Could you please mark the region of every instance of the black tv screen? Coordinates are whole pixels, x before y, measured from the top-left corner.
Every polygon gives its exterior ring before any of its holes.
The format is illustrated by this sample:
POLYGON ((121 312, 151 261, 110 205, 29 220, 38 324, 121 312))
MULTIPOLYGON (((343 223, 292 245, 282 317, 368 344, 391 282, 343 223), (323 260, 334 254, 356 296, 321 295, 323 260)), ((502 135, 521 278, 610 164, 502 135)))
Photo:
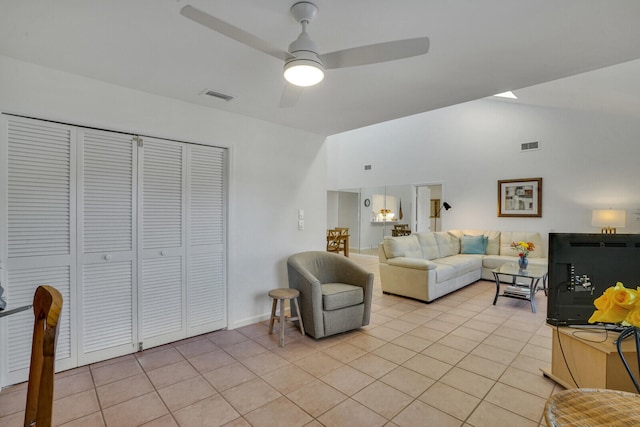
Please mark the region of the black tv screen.
POLYGON ((621 282, 628 288, 636 289, 640 284, 640 235, 607 234, 549 233, 548 275, 549 289, 547 304, 547 323, 554 325, 586 325, 595 309, 593 301, 609 287, 621 282))

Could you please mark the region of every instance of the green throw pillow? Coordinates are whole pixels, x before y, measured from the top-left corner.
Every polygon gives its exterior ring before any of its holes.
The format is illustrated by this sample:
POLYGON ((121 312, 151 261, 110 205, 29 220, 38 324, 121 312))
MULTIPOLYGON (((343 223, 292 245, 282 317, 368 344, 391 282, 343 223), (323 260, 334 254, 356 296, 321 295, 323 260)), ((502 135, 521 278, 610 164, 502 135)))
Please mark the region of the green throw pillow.
POLYGON ((485 254, 488 241, 488 237, 482 235, 474 236, 465 235, 461 237, 461 254, 485 254))

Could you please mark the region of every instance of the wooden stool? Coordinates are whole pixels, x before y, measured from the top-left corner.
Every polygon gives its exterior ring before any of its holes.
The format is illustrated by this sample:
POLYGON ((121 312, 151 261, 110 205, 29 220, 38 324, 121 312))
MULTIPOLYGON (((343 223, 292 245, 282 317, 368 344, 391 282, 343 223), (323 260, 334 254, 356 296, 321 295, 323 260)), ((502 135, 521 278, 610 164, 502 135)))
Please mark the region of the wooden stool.
POLYGON ((301 334, 304 336, 304 329, 299 307, 298 302, 299 291, 297 289, 285 288, 280 288, 269 291, 269 296, 273 298, 273 302, 270 320, 269 335, 273 333, 274 320, 278 319, 280 326, 279 346, 284 347, 285 313, 285 300, 293 301, 298 315, 297 317, 289 317, 289 321, 298 320, 299 322, 301 334), (279 317, 275 315, 277 304, 280 300, 280 312, 279 317))

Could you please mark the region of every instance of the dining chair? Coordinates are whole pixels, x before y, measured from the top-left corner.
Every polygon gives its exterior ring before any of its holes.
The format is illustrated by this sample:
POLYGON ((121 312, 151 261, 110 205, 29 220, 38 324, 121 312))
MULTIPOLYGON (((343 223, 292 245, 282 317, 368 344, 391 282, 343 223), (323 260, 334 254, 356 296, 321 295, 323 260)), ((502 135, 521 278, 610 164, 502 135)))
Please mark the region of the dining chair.
POLYGON ((342 252, 346 255, 348 252, 347 248, 348 242, 349 232, 349 228, 347 227, 336 227, 335 230, 339 231, 340 235, 339 242, 339 248, 338 252, 342 252))
POLYGON ((341 239, 341 234, 340 230, 333 229, 329 229, 327 232, 327 240, 326 251, 329 252, 338 253, 341 251, 341 247, 340 243, 341 239))
POLYGON ((42 285, 37 288, 34 295, 33 306, 35 321, 32 342, 32 347, 24 422, 24 426, 50 427, 52 422, 53 402, 55 353, 58 330, 57 327, 63 302, 60 292, 52 286, 42 285))

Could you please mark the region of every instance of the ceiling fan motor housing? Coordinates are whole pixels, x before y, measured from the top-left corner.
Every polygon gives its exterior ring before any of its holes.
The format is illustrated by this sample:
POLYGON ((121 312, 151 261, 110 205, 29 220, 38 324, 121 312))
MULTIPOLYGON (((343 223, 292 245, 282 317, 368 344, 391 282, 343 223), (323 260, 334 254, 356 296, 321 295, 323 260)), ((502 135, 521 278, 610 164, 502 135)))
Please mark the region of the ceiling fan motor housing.
POLYGON ((318 9, 316 5, 310 2, 303 1, 295 3, 292 7, 290 11, 296 22, 302 23, 302 21, 311 22, 317 13, 318 9))
POLYGON ((324 68, 324 65, 317 53, 317 45, 311 39, 306 31, 303 31, 296 40, 289 45, 289 53, 295 57, 286 61, 287 64, 293 61, 304 60, 312 61, 324 68))

